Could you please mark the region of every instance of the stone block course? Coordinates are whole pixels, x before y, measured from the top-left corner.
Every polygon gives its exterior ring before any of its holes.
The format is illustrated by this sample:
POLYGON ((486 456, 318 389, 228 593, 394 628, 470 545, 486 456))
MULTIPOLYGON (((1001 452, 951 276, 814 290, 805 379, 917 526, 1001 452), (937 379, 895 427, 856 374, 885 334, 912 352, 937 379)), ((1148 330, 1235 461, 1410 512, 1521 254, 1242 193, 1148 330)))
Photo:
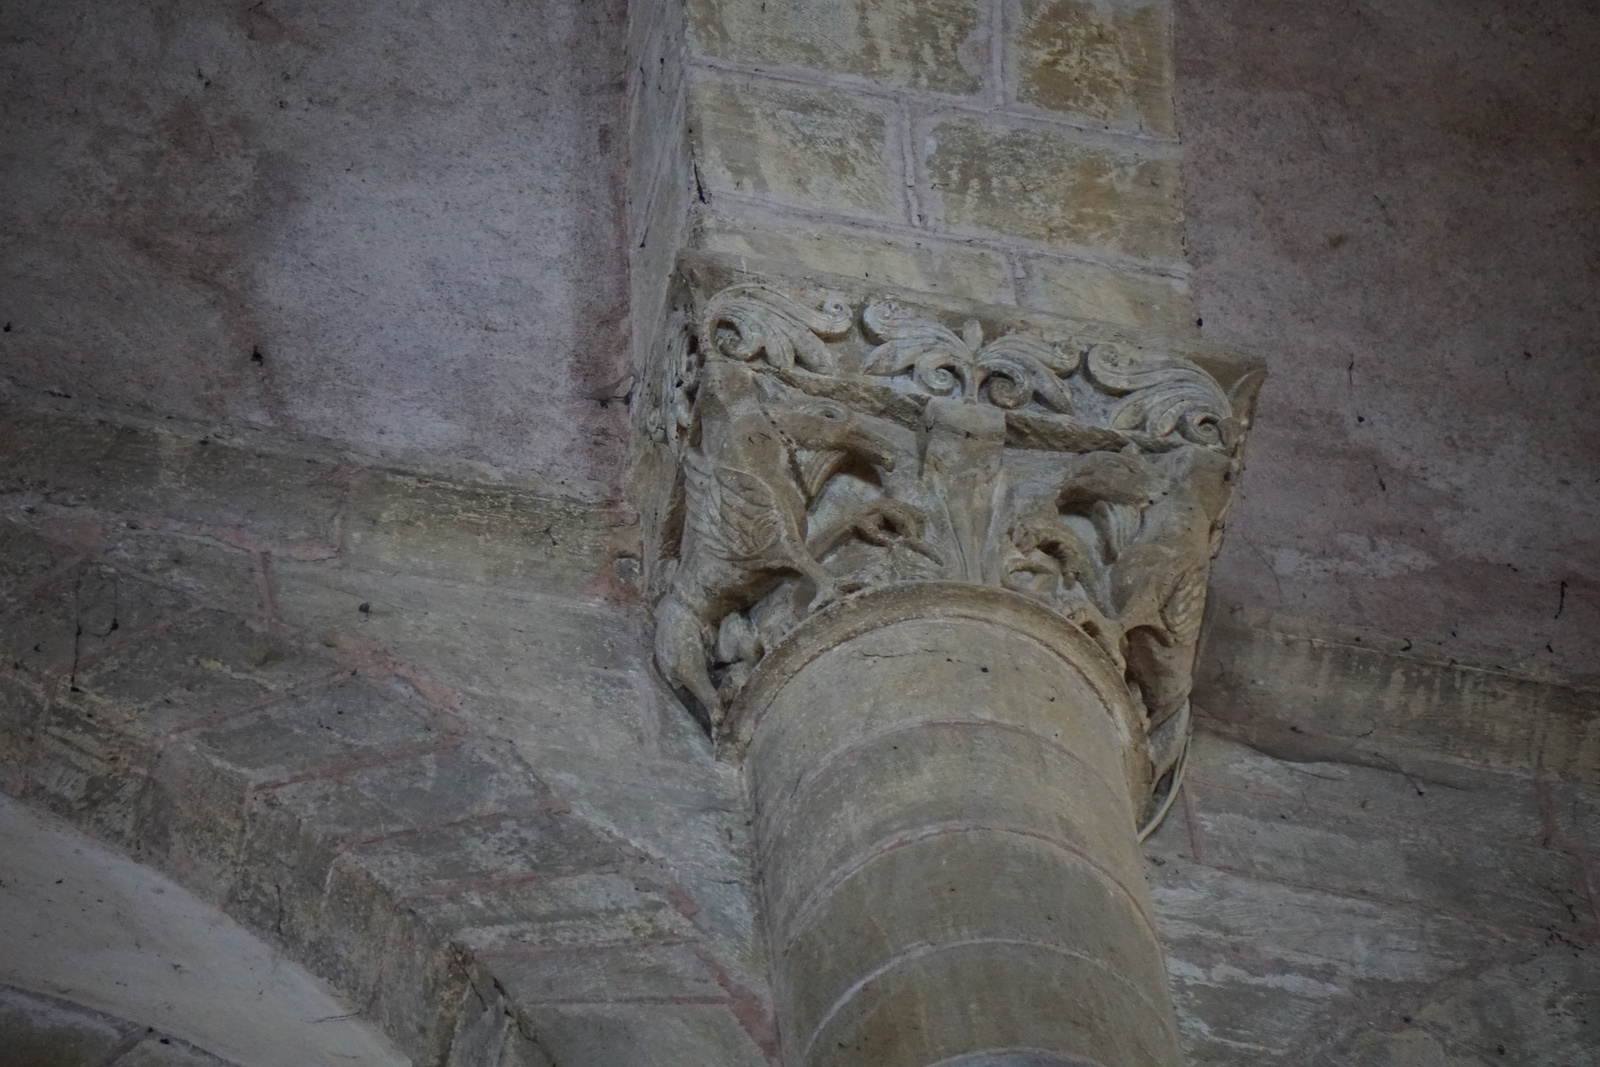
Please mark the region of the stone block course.
POLYGON ((345 855, 397 892, 412 893, 431 888, 437 891, 441 882, 461 886, 513 880, 520 877, 575 873, 607 868, 628 857, 619 851, 614 841, 578 821, 541 813, 529 815, 488 816, 470 828, 462 825, 431 829, 354 847, 345 855))
POLYGON ((835 275, 875 285, 893 286, 993 303, 1011 303, 1014 298, 1011 270, 1002 253, 958 241, 942 240, 922 232, 870 232, 858 227, 831 225, 804 219, 785 220, 769 214, 745 217, 720 214, 700 219, 698 243, 705 251, 740 256, 740 261, 757 270, 764 263, 779 271, 800 269, 817 274, 835 275))
POLYGON ((698 935, 693 925, 672 901, 635 875, 621 872, 577 874, 550 878, 534 878, 499 887, 467 888, 452 892, 408 898, 410 903, 434 928, 449 932, 454 941, 474 951, 558 949, 582 950, 589 946, 617 945, 632 941, 646 942, 691 941, 698 935))
POLYGON ((257 574, 257 554, 220 543, 209 538, 141 529, 131 529, 119 524, 110 531, 103 558, 131 570, 141 573, 202 603, 247 618, 259 618, 262 612, 261 589, 257 574))
POLYGON ((712 192, 723 191, 764 197, 797 205, 818 207, 843 214, 903 220, 904 213, 897 117, 893 106, 831 90, 768 83, 731 81, 701 73, 694 78, 690 90, 691 132, 699 178, 712 192))
POLYGON ((143 632, 178 617, 191 607, 191 602, 180 594, 102 564, 87 563, 49 581, 0 619, 0 647, 12 660, 13 669, 26 670, 38 678, 53 682, 67 678, 72 686, 97 658, 138 641, 143 632))
POLYGON ((1175 134, 1170 6, 1162 0, 1014 0, 1016 91, 1020 102, 1111 128, 1169 136, 1175 134))
POLYGON ((1541 844, 1547 829, 1534 779, 1464 768, 1437 768, 1435 774, 1425 777, 1358 765, 1329 762, 1293 762, 1275 759, 1247 746, 1204 731, 1196 736, 1191 753, 1194 784, 1209 789, 1235 790, 1261 797, 1261 801, 1288 801, 1309 812, 1350 815, 1410 828, 1431 827, 1457 832, 1471 827, 1471 834, 1530 844, 1541 844))
POLYGON ((26 771, 37 724, 47 704, 41 692, 20 677, 14 677, 7 663, 0 667, 0 791, 16 796, 23 791, 26 771))
POLYGON ((731 1008, 721 1004, 660 1004, 656 1005, 544 1005, 526 1010, 527 1016, 540 1041, 558 1064, 591 1064, 595 1065, 648 1064, 652 1067, 768 1067, 775 1062, 749 1034, 731 1008))
POLYGON ((639 945, 587 946, 571 950, 559 948, 519 950, 506 948, 486 953, 487 960, 513 1003, 522 1008, 545 1003, 596 1004, 682 1001, 719 1004, 728 997, 693 945, 639 945))
POLYGON ((1502 922, 1510 915, 1523 924, 1559 931, 1564 937, 1589 938, 1595 925, 1581 871, 1573 856, 1545 849, 1513 845, 1431 827, 1398 825, 1385 830, 1350 817, 1321 812, 1290 800, 1262 801, 1236 792, 1194 786, 1196 846, 1203 861, 1223 868, 1293 884, 1321 886, 1358 896, 1434 907, 1489 922, 1502 922))
POLYGON ((645 657, 639 616, 595 602, 512 593, 439 581, 285 562, 272 567, 273 597, 280 620, 329 640, 344 634, 380 647, 455 689, 534 698, 547 693, 550 686, 598 668, 618 671, 642 667, 645 657))
MULTIPOLYGON (((1202 732, 1196 738, 1182 804, 1146 846, 1152 892, 1190 1063, 1343 1066, 1354 1063, 1396 1067, 1413 1061, 1382 1059, 1410 1048, 1408 1034, 1429 1043, 1446 1030, 1418 1031, 1426 1004, 1450 1001, 1484 975, 1552 945, 1584 967, 1596 967, 1594 918, 1563 873, 1581 860, 1562 831, 1547 839, 1543 812, 1561 825, 1556 796, 1567 795, 1581 818, 1584 791, 1565 795, 1546 782, 1547 802, 1538 802, 1533 781, 1445 765, 1446 782, 1362 766, 1281 761, 1202 732)), ((1489 1019, 1455 1020, 1465 1044, 1447 1042, 1438 1049, 1470 1049, 1497 1025, 1489 1019)), ((1506 1048, 1534 1049, 1542 1041, 1512 1034, 1506 1048)), ((1566 1062, 1529 1053, 1524 1062, 1566 1062)))
POLYGON ((1542 765, 1554 772, 1584 774, 1586 726, 1600 719, 1600 700, 1593 691, 1568 689, 1504 673, 1436 663, 1361 645, 1233 623, 1218 612, 1207 633, 1207 653, 1197 669, 1195 699, 1207 715, 1249 738, 1259 729, 1284 744, 1290 734, 1308 746, 1324 739, 1319 751, 1324 757, 1384 764, 1383 760, 1403 759, 1407 766, 1443 761, 1529 775, 1542 765))
POLYGON ((1181 259, 1182 221, 1176 161, 1164 151, 1134 152, 1085 141, 1067 132, 1043 126, 1006 126, 965 117, 931 120, 918 143, 930 207, 937 228, 966 233, 982 232, 1065 246, 1099 249, 1164 265, 1181 259))
POLYGON ((544 810, 555 803, 548 788, 516 759, 501 757, 480 745, 465 742, 331 774, 302 778, 271 790, 275 801, 316 821, 319 834, 342 844, 371 840, 417 828, 453 824, 496 813, 544 810))
POLYGON ((158 737, 249 709, 330 674, 335 665, 319 658, 302 656, 290 641, 253 627, 233 615, 208 611, 191 615, 141 641, 129 643, 82 669, 75 679, 83 702, 104 708, 121 709, 144 735, 158 737))
POLYGON ((0 489, 42 494, 49 501, 90 507, 102 513, 123 513, 202 528, 227 539, 278 544, 289 551, 327 553, 344 493, 342 469, 331 462, 255 453, 131 425, 87 424, 77 418, 38 412, 12 411, 0 423, 0 453, 8 457, 0 489))
POLYGON ((158 753, 153 740, 131 733, 121 716, 79 706, 55 704, 37 720, 36 734, 27 759, 23 797, 73 822, 89 832, 126 848, 136 844, 136 827, 141 800, 158 753))
POLYGON ((823 5, 810 0, 771 0, 763 6, 737 0, 691 0, 690 9, 694 46, 700 54, 763 67, 794 67, 862 76, 887 85, 955 94, 974 94, 982 89, 989 56, 986 6, 976 0, 849 0, 843 3, 823 5))
POLYGON ((1091 319, 1158 333, 1189 335, 1195 332, 1195 308, 1186 282, 1172 277, 1110 268, 1085 262, 1034 256, 1023 258, 1023 282, 1018 302, 1025 306, 1053 313, 1091 319))
POLYGON ((257 782, 270 783, 344 772, 349 769, 450 742, 451 734, 431 708, 352 677, 331 684, 299 690, 262 710, 192 735, 196 744, 257 782))
POLYGON ((611 565, 606 553, 612 531, 603 510, 508 487, 468 486, 395 474, 369 473, 358 478, 352 490, 343 529, 341 556, 346 566, 503 587, 531 587, 550 595, 579 595, 601 570, 611 565))
POLYGON ((249 784, 245 777, 189 740, 163 745, 149 769, 149 782, 140 794, 134 834, 140 853, 206 900, 222 905, 230 898, 239 875, 250 810, 249 784))

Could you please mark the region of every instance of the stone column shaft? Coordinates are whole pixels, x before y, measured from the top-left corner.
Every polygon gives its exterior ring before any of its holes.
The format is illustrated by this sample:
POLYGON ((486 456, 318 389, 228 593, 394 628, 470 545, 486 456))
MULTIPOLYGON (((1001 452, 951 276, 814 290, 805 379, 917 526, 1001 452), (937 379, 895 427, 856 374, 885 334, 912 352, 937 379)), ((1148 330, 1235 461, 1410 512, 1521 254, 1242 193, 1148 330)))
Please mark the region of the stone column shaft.
POLYGON ((929 1067, 934 1064, 1155 1066, 1179 1062, 1174 1025, 1135 835, 1135 807, 1122 765, 1134 713, 1110 659, 1081 633, 1017 594, 967 585, 931 583, 887 589, 815 618, 759 669, 738 711, 752 716, 748 767, 786 1063, 798 1067, 929 1067))

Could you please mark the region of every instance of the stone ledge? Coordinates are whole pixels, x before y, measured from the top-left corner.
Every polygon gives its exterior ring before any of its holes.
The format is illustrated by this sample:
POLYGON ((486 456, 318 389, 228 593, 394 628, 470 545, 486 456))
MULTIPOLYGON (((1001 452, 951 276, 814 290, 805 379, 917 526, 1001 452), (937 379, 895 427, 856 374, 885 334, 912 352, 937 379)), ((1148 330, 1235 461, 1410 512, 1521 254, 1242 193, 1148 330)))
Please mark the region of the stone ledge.
POLYGON ((1237 620, 1213 611, 1202 646, 1194 693, 1199 712, 1216 729, 1278 756, 1329 760, 1422 773, 1436 767, 1472 767, 1600 785, 1600 690, 1519 676, 1502 671, 1422 659, 1398 651, 1401 640, 1355 642, 1346 635, 1322 637, 1282 632, 1250 620, 1237 620))

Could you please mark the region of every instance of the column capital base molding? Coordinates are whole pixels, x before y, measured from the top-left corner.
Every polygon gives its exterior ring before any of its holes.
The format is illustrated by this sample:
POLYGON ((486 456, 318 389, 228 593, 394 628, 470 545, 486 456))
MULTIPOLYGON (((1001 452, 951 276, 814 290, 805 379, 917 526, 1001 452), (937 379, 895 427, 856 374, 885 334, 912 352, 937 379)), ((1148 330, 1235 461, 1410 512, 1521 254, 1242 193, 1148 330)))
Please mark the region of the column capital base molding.
POLYGON ((784 686, 817 657, 856 637, 906 621, 948 619, 968 620, 1007 629, 1050 649, 1098 695, 1110 715, 1127 757, 1125 769, 1133 797, 1147 794, 1151 786, 1143 712, 1132 700, 1120 667, 1100 643, 1075 622, 1028 597, 1009 590, 962 582, 931 580, 885 585, 835 601, 807 618, 764 656, 718 725, 714 736, 720 756, 740 762, 767 710, 784 686))

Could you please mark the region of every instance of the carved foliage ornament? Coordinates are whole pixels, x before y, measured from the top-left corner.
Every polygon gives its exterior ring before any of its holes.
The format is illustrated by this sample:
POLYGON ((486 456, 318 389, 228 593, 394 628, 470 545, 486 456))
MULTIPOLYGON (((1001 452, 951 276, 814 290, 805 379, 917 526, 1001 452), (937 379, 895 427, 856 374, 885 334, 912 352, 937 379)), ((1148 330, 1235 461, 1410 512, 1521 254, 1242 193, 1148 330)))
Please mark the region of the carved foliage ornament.
POLYGON ((1159 774, 1163 734, 1182 733, 1210 558, 1217 544, 1245 426, 1235 398, 1192 362, 1118 345, 1013 331, 989 337, 978 319, 954 327, 889 301, 870 301, 857 309, 838 296, 741 283, 707 299, 659 368, 645 418, 652 437, 675 454, 683 484, 655 578, 658 664, 669 681, 701 705, 714 726, 764 653, 809 614, 839 597, 892 582, 943 579, 1001 586, 1038 599, 1084 628, 1125 671, 1130 689, 1147 709, 1159 774))

